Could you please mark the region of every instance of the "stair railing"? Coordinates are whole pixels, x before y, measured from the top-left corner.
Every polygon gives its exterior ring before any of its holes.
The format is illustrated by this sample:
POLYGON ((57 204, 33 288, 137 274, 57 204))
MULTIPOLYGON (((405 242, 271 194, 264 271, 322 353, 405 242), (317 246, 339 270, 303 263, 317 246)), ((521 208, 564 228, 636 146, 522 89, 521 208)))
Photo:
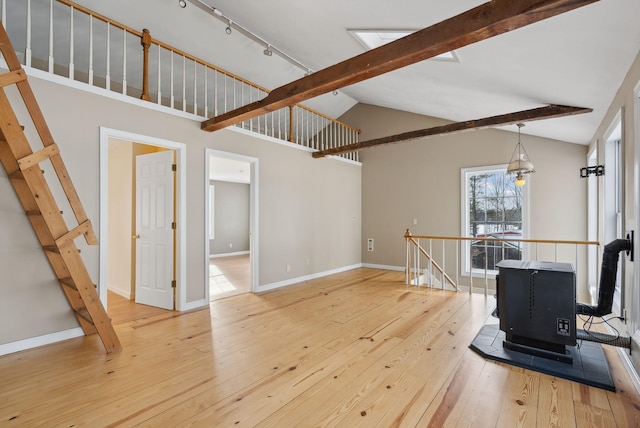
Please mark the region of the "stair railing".
MULTIPOLYGON (((449 288, 458 291, 462 288, 467 288, 470 294, 480 287, 486 296, 490 289, 490 284, 494 279, 496 263, 504 259, 515 259, 514 254, 519 254, 522 259, 540 261, 572 263, 579 283, 587 274, 587 248, 595 246, 599 252, 600 242, 594 241, 550 240, 483 237, 464 237, 421 235, 414 235, 408 228, 405 233, 406 249, 405 284, 414 286, 427 285, 431 287, 439 285, 442 289, 449 288), (453 258, 454 263, 446 263, 453 258), (435 284, 434 278, 438 280, 439 284, 435 284), (512 249, 511 254, 506 248, 512 249), (482 284, 478 285, 478 279, 482 284)), ((595 277, 599 277, 598 266, 595 277)))
MULTIPOLYGON (((269 94, 269 90, 161 41, 153 39, 149 30, 138 31, 69 0, 38 0, 14 1, 0 0, 1 18, 22 64, 96 87, 134 97, 205 119, 230 111, 263 98, 269 94)), ((299 104, 271 112, 236 125, 237 127, 317 150, 352 144, 358 141, 360 130, 299 104)), ((349 160, 358 161, 358 153, 339 155, 349 160)))

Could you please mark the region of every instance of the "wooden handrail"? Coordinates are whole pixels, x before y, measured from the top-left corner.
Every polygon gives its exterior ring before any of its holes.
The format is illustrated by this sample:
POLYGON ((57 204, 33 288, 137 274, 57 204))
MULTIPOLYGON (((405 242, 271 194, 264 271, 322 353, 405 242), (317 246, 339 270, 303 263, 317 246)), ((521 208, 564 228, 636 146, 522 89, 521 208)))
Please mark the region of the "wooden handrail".
MULTIPOLYGON (((139 31, 126 25, 111 19, 71 0, 55 0, 60 4, 67 6, 90 17, 103 22, 110 26, 123 31, 136 37, 140 38, 143 51, 143 70, 141 94, 140 98, 150 102, 150 96, 148 83, 149 77, 149 49, 151 45, 155 45, 160 49, 164 49, 174 54, 181 56, 187 60, 213 71, 249 87, 263 92, 266 97, 271 93, 271 90, 241 77, 173 46, 169 44, 152 38, 148 30, 139 31)), ((361 130, 319 112, 301 104, 295 104, 289 108, 299 107, 302 110, 327 120, 336 127, 353 132, 359 135, 361 130)), ((295 137, 293 134, 294 126, 290 124, 290 132, 289 139, 295 143, 295 137)))
POLYGON ((330 117, 304 105, 300 104, 297 104, 292 107, 298 107, 302 109, 310 112, 321 117, 338 124, 345 128, 347 128, 359 134, 362 132, 359 128, 356 128, 338 120, 330 117))
POLYGON ((95 12, 81 5, 69 0, 55 0, 58 2, 74 8, 75 9, 102 21, 117 28, 124 30, 130 33, 139 37, 143 37, 143 33, 130 27, 113 20, 105 16, 95 12))
POLYGON ((476 237, 460 237, 444 236, 422 235, 413 235, 408 228, 404 236, 406 238, 429 239, 464 241, 479 241, 502 242, 513 242, 532 243, 555 244, 580 245, 601 245, 598 241, 556 240, 528 239, 500 238, 476 237))
POLYGON ((437 262, 434 261, 430 254, 429 255, 423 247, 412 237, 407 238, 416 245, 419 250, 439 272, 441 272, 446 280, 457 290, 458 289, 457 285, 449 276, 446 272, 444 272, 443 268, 439 266, 437 262))

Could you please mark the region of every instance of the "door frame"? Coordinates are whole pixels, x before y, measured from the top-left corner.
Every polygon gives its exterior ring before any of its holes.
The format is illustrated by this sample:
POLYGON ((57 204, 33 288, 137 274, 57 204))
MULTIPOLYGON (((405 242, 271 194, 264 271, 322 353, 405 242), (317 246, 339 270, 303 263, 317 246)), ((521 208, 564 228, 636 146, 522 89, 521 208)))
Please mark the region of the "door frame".
POLYGON ((259 285, 259 198, 259 159, 257 158, 206 148, 205 151, 205 172, 204 176, 205 202, 204 218, 205 222, 204 250, 205 266, 204 279, 206 291, 205 294, 207 302, 210 300, 209 277, 209 244, 210 228, 209 223, 210 197, 209 188, 210 166, 209 157, 215 157, 245 162, 250 164, 250 186, 249 243, 251 282, 250 292, 257 292, 259 285))
POLYGON ((175 151, 177 168, 175 193, 176 215, 177 230, 175 243, 176 247, 176 297, 175 306, 177 311, 182 311, 201 306, 200 302, 194 306, 187 304, 186 299, 186 168, 186 144, 104 127, 100 127, 100 217, 99 238, 100 242, 99 249, 99 279, 98 290, 101 302, 106 309, 107 305, 108 237, 108 157, 109 140, 113 138, 130 142, 160 147, 175 151))

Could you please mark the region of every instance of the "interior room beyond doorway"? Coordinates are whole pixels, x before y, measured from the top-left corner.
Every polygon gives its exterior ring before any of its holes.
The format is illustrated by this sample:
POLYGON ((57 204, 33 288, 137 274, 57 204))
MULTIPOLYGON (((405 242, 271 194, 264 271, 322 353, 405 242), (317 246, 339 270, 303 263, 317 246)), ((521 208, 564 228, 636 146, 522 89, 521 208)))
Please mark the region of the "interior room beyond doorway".
POLYGON ((208 289, 210 301, 252 291, 256 274, 257 259, 256 242, 257 217, 256 213, 257 187, 257 159, 219 151, 207 150, 206 176, 207 182, 206 200, 207 242, 206 248, 208 289))

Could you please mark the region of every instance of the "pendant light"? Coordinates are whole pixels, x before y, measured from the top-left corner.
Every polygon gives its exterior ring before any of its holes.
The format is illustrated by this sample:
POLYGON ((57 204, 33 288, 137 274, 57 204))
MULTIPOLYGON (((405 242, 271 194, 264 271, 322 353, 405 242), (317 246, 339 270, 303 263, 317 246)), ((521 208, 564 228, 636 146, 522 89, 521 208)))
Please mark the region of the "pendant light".
POLYGON ((535 172, 533 165, 530 161, 525 149, 521 142, 521 128, 525 125, 522 123, 518 123, 518 141, 507 168, 507 173, 516 176, 515 182, 516 186, 523 186, 525 183, 524 175, 535 172))

